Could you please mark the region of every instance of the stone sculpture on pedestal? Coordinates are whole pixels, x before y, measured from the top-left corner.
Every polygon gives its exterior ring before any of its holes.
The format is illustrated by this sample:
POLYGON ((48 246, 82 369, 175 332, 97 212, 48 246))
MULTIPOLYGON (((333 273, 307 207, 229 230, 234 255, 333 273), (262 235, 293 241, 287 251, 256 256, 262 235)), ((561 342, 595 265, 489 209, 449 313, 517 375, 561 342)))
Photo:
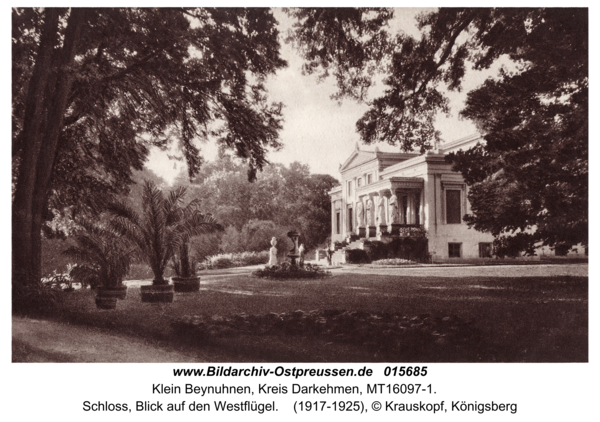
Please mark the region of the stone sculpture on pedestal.
POLYGON ((277 264, 277 247, 276 249, 277 240, 274 236, 270 242, 272 246, 269 251, 269 259, 268 266, 276 266, 277 264))
POLYGON ((366 207, 367 209, 367 214, 366 212, 367 217, 366 222, 366 226, 371 226, 373 225, 372 216, 373 203, 371 199, 368 199, 366 207))
POLYGON ((398 214, 397 199, 396 195, 392 195, 389 200, 388 205, 388 211, 389 215, 388 220, 388 224, 393 224, 398 223, 398 214))
POLYGON ((297 260, 300 256, 300 254, 298 244, 298 240, 300 236, 300 234, 296 231, 294 230, 289 232, 288 231, 287 235, 292 241, 294 246, 293 247, 290 251, 287 256, 289 257, 293 266, 297 265, 297 260))

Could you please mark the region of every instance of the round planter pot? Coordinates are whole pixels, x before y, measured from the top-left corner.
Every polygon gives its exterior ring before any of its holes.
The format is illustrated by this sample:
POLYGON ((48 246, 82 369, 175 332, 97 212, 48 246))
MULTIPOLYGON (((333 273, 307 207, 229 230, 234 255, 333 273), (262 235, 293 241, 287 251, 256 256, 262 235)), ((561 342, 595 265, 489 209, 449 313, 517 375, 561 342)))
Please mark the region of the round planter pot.
POLYGON ((102 309, 116 309, 117 302, 117 298, 115 297, 106 297, 96 296, 95 301, 97 308, 102 309))
POLYGON ((148 286, 141 286, 141 296, 142 302, 151 303, 169 303, 173 302, 174 292, 174 285, 150 285, 148 286))
POLYGON ((113 297, 122 300, 126 298, 127 290, 127 286, 121 285, 123 286, 105 287, 99 287, 97 294, 100 297, 113 297))
POLYGON ((175 292, 194 292, 199 291, 200 285, 200 277, 172 277, 171 279, 173 283, 175 292))

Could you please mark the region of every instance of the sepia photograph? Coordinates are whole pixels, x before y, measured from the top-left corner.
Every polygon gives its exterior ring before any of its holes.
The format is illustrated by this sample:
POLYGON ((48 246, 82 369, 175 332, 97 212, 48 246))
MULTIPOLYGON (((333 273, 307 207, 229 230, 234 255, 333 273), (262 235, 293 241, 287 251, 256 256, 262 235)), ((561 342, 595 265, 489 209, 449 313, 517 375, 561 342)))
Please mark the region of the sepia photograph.
POLYGON ((588 290, 588 211, 589 21, 587 8, 224 8, 25 8, 11 8, 11 174, 11 302, 11 363, 138 363, 586 363, 590 361, 588 290))

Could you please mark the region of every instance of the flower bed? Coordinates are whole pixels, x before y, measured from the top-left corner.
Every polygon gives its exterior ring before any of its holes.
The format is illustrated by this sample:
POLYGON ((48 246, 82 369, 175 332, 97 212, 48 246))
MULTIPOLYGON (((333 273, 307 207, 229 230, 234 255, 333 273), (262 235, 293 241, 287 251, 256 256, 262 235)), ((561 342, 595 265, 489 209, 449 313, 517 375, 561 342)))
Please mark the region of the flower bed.
POLYGON ((263 251, 261 252, 247 252, 223 254, 207 257, 206 260, 199 264, 199 270, 208 269, 220 269, 265 264, 269 261, 269 251, 263 251))
POLYGON ((269 267, 268 266, 261 270, 257 270, 252 273, 253 276, 272 279, 315 279, 329 277, 331 276, 331 272, 323 270, 323 268, 318 265, 307 263, 302 266, 294 266, 287 262, 283 262, 281 265, 269 267))
POLYGON ((399 258, 395 258, 391 259, 385 259, 374 261, 371 263, 374 265, 408 265, 417 264, 417 262, 411 260, 399 258))

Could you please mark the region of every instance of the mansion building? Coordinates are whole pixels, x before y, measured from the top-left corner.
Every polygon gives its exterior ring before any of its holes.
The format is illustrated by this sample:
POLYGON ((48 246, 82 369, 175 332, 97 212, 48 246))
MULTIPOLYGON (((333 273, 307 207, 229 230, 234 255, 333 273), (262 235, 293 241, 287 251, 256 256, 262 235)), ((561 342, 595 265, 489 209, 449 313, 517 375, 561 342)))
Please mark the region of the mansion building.
POLYGON ((467 197, 468 189, 461 174, 452 171, 451 165, 444 160, 449 152, 468 149, 482 140, 481 136, 477 134, 444 144, 423 154, 381 152, 377 148, 373 151, 362 151, 358 147, 340 167, 341 185, 330 191, 332 211, 332 242, 360 242, 364 240, 378 240, 386 242, 398 237, 416 237, 425 235, 428 240, 428 249, 434 262, 451 258, 491 258, 493 236, 488 233, 482 233, 468 227, 462 220, 463 215, 471 212, 467 197))

